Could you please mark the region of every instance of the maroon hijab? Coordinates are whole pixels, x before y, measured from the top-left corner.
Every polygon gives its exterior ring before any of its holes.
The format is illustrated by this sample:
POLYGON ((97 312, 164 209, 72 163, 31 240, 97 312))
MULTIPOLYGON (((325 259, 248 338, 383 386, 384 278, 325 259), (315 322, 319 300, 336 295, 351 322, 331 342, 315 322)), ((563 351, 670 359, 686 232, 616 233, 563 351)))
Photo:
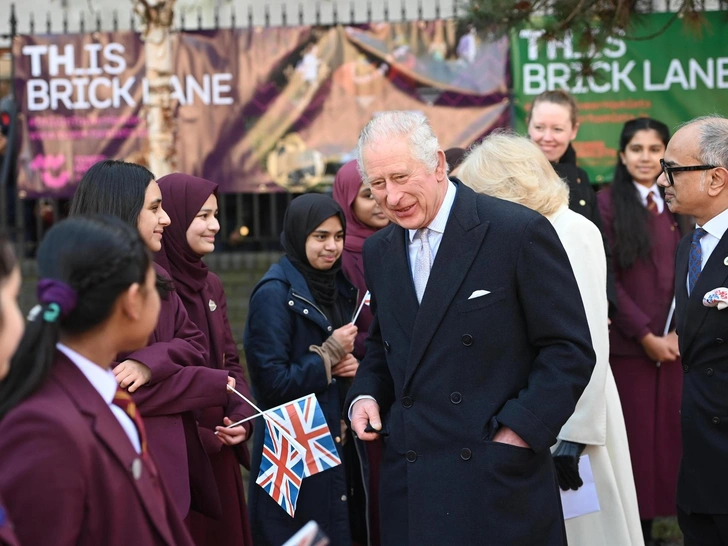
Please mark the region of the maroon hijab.
POLYGON ((358 219, 353 209, 353 204, 360 190, 362 183, 362 179, 357 167, 357 162, 353 160, 341 166, 336 175, 333 190, 333 198, 343 209, 346 219, 346 227, 345 250, 355 253, 361 253, 365 239, 374 234, 377 230, 367 226, 358 219))
MULTIPOLYGON (((211 194, 217 195, 218 185, 203 179, 180 173, 173 173, 157 180, 162 196, 162 206, 169 216, 172 223, 164 230, 161 250, 154 255, 155 261, 168 271, 190 318, 208 339, 208 354, 213 355, 221 354, 216 345, 224 334, 224 321, 221 313, 213 313, 210 307, 217 308, 211 303, 213 296, 207 281, 208 269, 201 256, 192 250, 187 241, 186 233, 193 220, 211 194)), ((214 361, 210 363, 217 367, 223 366, 223 362, 214 361)))

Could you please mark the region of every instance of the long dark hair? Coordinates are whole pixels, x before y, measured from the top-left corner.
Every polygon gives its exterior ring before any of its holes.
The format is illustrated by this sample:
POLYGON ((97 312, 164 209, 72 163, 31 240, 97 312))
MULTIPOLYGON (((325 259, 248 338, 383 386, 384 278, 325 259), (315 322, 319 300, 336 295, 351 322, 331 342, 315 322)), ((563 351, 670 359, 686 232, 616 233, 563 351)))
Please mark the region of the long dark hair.
MULTIPOLYGON (((147 187, 155 178, 152 172, 140 165, 118 160, 104 160, 95 164, 85 173, 76 190, 70 205, 69 216, 97 214, 114 216, 121 219, 136 230, 139 215, 144 205, 147 187)), ((157 286, 163 298, 174 289, 172 281, 157 274, 157 286)))
POLYGON ((41 282, 64 282, 76 295, 76 305, 52 302, 40 304, 33 309, 22 340, 13 358, 8 376, 0 384, 0 418, 16 405, 32 394, 46 378, 53 364, 55 347, 60 333, 77 334, 86 332, 107 320, 118 297, 134 283, 144 284, 151 261, 151 255, 136 229, 117 218, 108 216, 77 216, 60 222, 47 233, 39 247, 37 255, 38 273, 41 282))
MULTIPOLYGON (((615 242, 614 251, 617 262, 622 269, 630 268, 637 260, 649 256, 652 247, 652 243, 648 227, 649 211, 643 206, 638 191, 633 182, 633 178, 619 157, 616 164, 613 183, 611 187, 614 212, 613 229, 615 242)), ((647 130, 655 130, 666 147, 671 136, 668 127, 663 123, 650 118, 636 118, 625 123, 620 136, 619 151, 624 152, 626 148, 637 132, 647 130)))
MULTIPOLYGON (((7 282, 17 264, 17 260, 11 242, 4 236, 0 236, 0 284, 7 282)), ((2 309, 0 306, 0 327, 3 327, 3 320, 2 309)))

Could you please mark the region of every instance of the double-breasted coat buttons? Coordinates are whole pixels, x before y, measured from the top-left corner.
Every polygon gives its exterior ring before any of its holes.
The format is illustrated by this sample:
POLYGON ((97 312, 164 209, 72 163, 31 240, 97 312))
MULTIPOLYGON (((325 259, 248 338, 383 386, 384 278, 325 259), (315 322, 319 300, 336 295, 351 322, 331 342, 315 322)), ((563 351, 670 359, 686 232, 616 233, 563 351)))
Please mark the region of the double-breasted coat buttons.
POLYGON ((450 399, 451 403, 456 404, 456 405, 461 403, 462 399, 462 397, 461 393, 457 392, 453 392, 452 394, 451 392, 450 399))
POLYGON ((410 408, 412 407, 414 402, 412 398, 408 396, 404 396, 402 399, 402 404, 404 408, 410 408))
POLYGON ((472 335, 468 334, 464 334, 461 338, 461 341, 464 346, 471 346, 473 343, 473 339, 472 335))
POLYGON ((468 448, 463 448, 460 453, 460 456, 462 460, 467 461, 471 459, 472 455, 472 451, 468 448))
POLYGON ((712 418, 712 423, 715 425, 719 425, 721 422, 720 418, 716 416, 712 418))
POLYGON ((417 459, 417 454, 414 450, 410 450, 406 452, 405 457, 408 462, 412 463, 416 461, 417 459))

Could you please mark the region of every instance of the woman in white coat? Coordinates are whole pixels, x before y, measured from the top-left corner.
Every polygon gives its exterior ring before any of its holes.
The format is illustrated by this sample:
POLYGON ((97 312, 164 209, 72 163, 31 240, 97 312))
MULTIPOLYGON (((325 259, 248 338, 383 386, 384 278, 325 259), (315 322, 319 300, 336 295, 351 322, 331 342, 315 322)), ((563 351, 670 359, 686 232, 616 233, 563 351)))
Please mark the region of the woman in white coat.
POLYGON ((638 546, 644 544, 640 523, 634 482, 624 421, 618 394, 608 361, 609 349, 606 286, 606 264, 601 234, 594 224, 568 208, 569 190, 537 146, 526 138, 507 133, 495 133, 469 152, 458 173, 463 182, 478 192, 521 204, 546 216, 552 223, 568 255, 584 304, 597 361, 591 380, 579 401, 574 413, 561 430, 553 453, 561 489, 576 489, 582 485, 578 464, 580 455, 588 455, 593 472, 600 510, 565 520, 569 546, 638 546))

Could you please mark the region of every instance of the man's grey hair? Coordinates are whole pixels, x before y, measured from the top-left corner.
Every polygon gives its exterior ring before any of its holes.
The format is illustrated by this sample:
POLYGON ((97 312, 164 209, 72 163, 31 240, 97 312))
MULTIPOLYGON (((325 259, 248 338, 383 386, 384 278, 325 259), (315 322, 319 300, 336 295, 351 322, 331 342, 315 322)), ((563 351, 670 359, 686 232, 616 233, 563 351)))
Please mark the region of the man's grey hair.
POLYGON ((434 172, 438 164, 438 151, 442 149, 425 115, 420 112, 412 111, 389 111, 378 114, 365 126, 360 135, 357 148, 357 165, 363 181, 368 184, 368 180, 363 161, 363 152, 366 147, 374 143, 382 143, 405 136, 408 137, 409 148, 413 159, 421 163, 429 174, 434 172))
POLYGON ((698 132, 699 155, 697 159, 703 164, 723 167, 728 169, 728 119, 718 115, 708 115, 699 117, 681 125, 678 129, 699 123, 698 132))

